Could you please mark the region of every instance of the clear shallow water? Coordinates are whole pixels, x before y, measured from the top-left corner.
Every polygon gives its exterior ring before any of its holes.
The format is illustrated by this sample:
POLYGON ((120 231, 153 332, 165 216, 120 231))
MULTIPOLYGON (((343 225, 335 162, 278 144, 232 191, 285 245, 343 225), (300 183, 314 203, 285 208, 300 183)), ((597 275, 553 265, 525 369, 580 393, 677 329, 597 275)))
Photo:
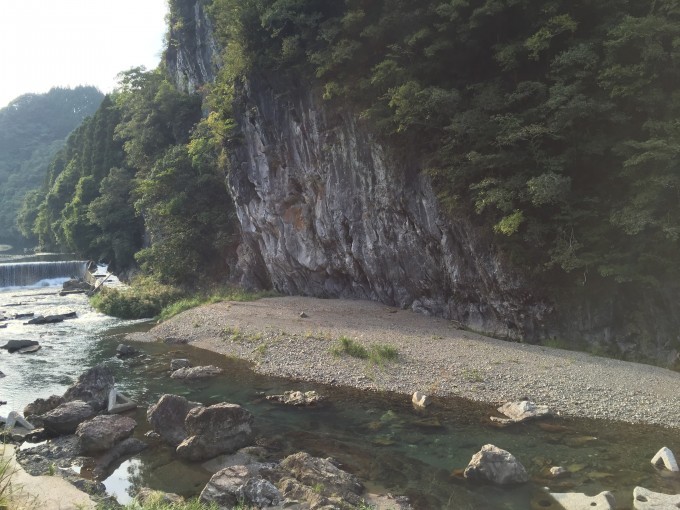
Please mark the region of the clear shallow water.
MULTIPOLYGON (((101 362, 113 367, 119 389, 141 405, 134 415, 139 425, 134 435, 141 438, 148 429, 144 411, 165 393, 176 393, 207 405, 224 401, 241 404, 254 413, 257 441, 282 456, 302 450, 321 457, 333 456, 363 481, 371 492, 407 494, 416 509, 528 509, 545 485, 555 492, 573 491, 594 494, 606 489, 614 492, 620 508, 632 508, 632 490, 637 485, 665 493, 680 493, 680 477, 670 477, 656 471, 648 461, 662 445, 680 453, 680 433, 656 427, 629 426, 591 420, 554 420, 497 430, 487 420, 493 408, 456 399, 438 400, 425 412, 417 412, 405 396, 368 393, 259 376, 250 371, 247 364, 187 346, 167 346, 160 344, 134 344, 144 354, 121 361, 114 357, 116 347, 129 329, 146 328, 103 316, 91 310, 84 296, 41 295, 58 289, 1 289, 0 308, 8 314, 30 309, 38 314, 77 311, 78 319, 54 325, 26 326, 13 320, 7 330, 0 330, 0 338, 38 338, 44 348, 32 355, 9 354, 0 350, 0 369, 8 376, 0 380, 0 399, 11 402, 0 410, 19 409, 36 398, 61 393, 86 368, 101 362), (465 468, 472 455, 488 442, 512 452, 531 473, 532 483, 508 489, 471 484, 457 476, 455 470, 465 468), (188 383, 169 379, 170 359, 187 356, 194 365, 217 364, 226 370, 223 376, 206 381, 188 383), (281 393, 289 389, 314 389, 328 397, 327 405, 310 409, 287 408, 264 400, 263 394, 281 393), (568 467, 574 474, 563 480, 550 480, 544 472, 553 465, 568 467), (22 306, 5 308, 4 304, 20 302, 22 306)), ((190 496, 198 494, 212 474, 199 464, 179 462, 169 447, 154 447, 125 462, 105 482, 107 489, 125 503, 137 487, 146 486, 190 496)))

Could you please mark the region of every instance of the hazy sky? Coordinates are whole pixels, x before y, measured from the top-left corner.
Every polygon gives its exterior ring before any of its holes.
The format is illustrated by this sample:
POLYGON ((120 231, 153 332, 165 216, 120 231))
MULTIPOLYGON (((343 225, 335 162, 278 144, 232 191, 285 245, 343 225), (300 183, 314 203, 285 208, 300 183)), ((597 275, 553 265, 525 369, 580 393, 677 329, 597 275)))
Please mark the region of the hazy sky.
POLYGON ((0 109, 22 94, 32 92, 46 92, 53 86, 71 87, 79 85, 93 85, 108 93, 115 86, 117 73, 142 64, 151 70, 159 64, 165 30, 166 0, 0 0, 0 109))

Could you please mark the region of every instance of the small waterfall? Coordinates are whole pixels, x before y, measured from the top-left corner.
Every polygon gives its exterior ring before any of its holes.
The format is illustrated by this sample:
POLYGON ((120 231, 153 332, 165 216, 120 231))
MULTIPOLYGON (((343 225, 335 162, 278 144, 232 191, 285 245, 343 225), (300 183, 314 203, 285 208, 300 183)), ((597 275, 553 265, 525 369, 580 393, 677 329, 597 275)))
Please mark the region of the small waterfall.
POLYGON ((75 277, 80 278, 84 277, 87 267, 87 261, 58 261, 56 262, 32 262, 10 263, 0 263, 0 287, 30 286, 42 281, 51 279, 75 277))

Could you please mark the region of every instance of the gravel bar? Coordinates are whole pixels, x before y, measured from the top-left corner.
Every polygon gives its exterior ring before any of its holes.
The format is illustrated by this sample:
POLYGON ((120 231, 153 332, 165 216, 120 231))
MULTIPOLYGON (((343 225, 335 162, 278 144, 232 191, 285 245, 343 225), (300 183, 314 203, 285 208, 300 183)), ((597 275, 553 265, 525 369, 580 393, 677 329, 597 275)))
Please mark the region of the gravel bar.
POLYGON ((558 415, 652 424, 680 429, 680 373, 654 366, 599 357, 584 353, 498 340, 460 329, 454 322, 368 301, 293 297, 277 297, 248 302, 227 302, 203 306, 186 311, 144 333, 130 334, 129 340, 146 341, 187 342, 195 346, 253 362, 255 372, 312 382, 355 387, 362 390, 389 391, 410 395, 416 390, 434 397, 453 395, 480 402, 495 404, 526 398, 549 407, 558 415), (397 348, 399 358, 379 364, 331 352, 341 337, 348 337, 369 349, 377 344, 397 348))

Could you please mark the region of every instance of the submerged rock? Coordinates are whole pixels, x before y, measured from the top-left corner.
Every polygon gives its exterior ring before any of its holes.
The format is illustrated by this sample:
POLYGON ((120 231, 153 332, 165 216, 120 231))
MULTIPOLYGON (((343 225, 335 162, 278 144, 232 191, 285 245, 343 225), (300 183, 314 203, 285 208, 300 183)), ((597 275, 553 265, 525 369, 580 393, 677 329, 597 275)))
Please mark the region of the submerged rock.
POLYGON ((217 376, 223 372, 223 369, 210 365, 208 366, 201 366, 189 368, 180 368, 171 373, 171 378, 176 379, 197 379, 217 376))
POLYGON ((0 347, 0 349, 5 349, 9 351, 7 352, 13 353, 27 347, 39 345, 39 342, 32 340, 9 340, 6 344, 0 347))
POLYGON ((493 421, 504 424, 515 423, 520 423, 529 420, 546 417, 552 414, 548 406, 538 405, 533 402, 526 400, 515 402, 507 402, 496 410, 508 417, 507 419, 495 417, 489 418, 493 421))
POLYGON ((305 392, 297 391, 287 391, 282 395, 271 395, 266 397, 267 400, 278 402, 288 405, 295 406, 313 406, 318 404, 326 398, 322 396, 315 391, 309 391, 305 392))
POLYGON ((473 456, 470 462, 464 472, 464 478, 472 480, 480 480, 489 481, 496 484, 501 485, 524 483, 529 480, 529 476, 524 467, 510 452, 499 448, 491 444, 483 445, 481 450, 473 456))

